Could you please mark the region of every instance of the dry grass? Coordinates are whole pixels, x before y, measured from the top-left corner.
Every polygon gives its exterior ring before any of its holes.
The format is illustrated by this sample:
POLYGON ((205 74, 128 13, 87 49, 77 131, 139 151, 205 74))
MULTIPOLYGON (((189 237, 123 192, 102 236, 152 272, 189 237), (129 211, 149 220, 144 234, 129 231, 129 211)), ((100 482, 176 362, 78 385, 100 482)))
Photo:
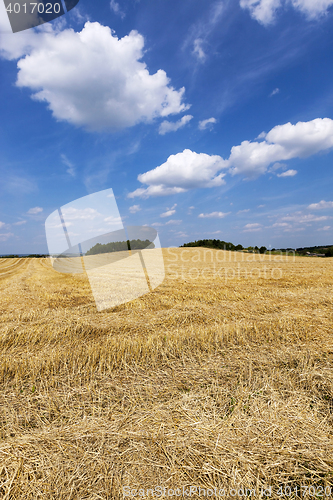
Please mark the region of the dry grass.
POLYGON ((122 487, 130 485, 133 489, 163 487, 171 488, 195 486, 205 488, 252 488, 260 498, 260 488, 272 487, 272 498, 279 498, 278 486, 312 485, 316 488, 333 486, 333 360, 332 325, 333 259, 298 258, 276 263, 266 258, 261 262, 242 262, 239 274, 236 262, 217 262, 217 254, 213 251, 215 270, 206 251, 178 249, 165 253, 167 275, 164 283, 153 292, 132 302, 98 313, 85 275, 56 274, 47 259, 0 260, 1 309, 0 346, 0 377, 2 390, 0 397, 0 499, 90 500, 123 498, 122 487), (268 270, 266 278, 256 278, 258 271, 250 272, 254 267, 263 271, 264 264, 268 270), (279 280, 271 277, 271 269, 278 266, 283 273, 279 280), (223 270, 219 277, 216 273, 216 267, 223 270))

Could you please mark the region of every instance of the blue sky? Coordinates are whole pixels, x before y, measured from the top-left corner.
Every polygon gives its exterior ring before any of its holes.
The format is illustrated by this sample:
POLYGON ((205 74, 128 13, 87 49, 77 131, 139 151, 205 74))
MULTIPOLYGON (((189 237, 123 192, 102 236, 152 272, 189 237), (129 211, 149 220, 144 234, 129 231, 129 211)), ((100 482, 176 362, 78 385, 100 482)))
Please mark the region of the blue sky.
POLYGON ((89 194, 112 187, 124 225, 151 225, 158 230, 162 246, 177 246, 196 239, 215 238, 242 244, 280 248, 310 245, 333 244, 333 65, 333 0, 181 0, 82 1, 68 14, 39 28, 11 34, 2 4, 0 11, 0 112, 2 124, 0 138, 0 254, 47 252, 44 222, 55 209, 89 194))

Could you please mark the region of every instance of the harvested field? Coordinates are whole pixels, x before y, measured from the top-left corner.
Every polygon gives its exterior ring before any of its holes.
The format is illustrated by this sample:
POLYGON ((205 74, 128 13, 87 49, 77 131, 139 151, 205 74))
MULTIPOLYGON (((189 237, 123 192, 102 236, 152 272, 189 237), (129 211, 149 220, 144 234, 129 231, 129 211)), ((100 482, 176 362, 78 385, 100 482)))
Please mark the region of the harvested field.
POLYGON ((250 255, 194 248, 165 250, 166 278, 153 292, 131 302, 98 313, 85 274, 61 274, 53 270, 48 259, 0 259, 1 313, 0 340, 0 376, 2 388, 0 398, 0 498, 8 500, 74 500, 121 499, 133 489, 132 498, 142 498, 142 488, 147 498, 154 498, 152 488, 165 487, 165 498, 171 497, 171 490, 184 488, 194 498, 199 498, 199 489, 217 489, 212 498, 239 498, 246 488, 252 490, 252 495, 263 499, 262 488, 272 498, 281 498, 281 486, 286 498, 319 498, 322 493, 333 497, 333 350, 332 335, 333 259, 250 255))

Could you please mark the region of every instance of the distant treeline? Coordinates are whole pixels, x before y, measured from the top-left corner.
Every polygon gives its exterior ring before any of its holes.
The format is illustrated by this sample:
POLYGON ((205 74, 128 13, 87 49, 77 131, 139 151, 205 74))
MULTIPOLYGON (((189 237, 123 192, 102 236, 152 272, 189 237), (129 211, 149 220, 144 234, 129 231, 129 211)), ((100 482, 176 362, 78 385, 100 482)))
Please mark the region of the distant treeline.
POLYGON ((333 245, 329 245, 325 246, 314 246, 310 247, 298 248, 296 250, 297 253, 301 255, 306 255, 307 252, 314 253, 323 254, 327 257, 333 257, 333 245))
POLYGON ((0 256, 0 258, 47 258, 50 256, 47 254, 36 254, 22 255, 18 255, 15 254, 11 255, 6 255, 0 256))
POLYGON ((256 252, 263 253, 268 249, 263 246, 259 248, 257 247, 252 247, 244 248, 241 244, 235 245, 233 243, 219 240, 215 239, 205 239, 203 240, 199 240, 194 242, 186 243, 180 247, 204 247, 208 248, 224 250, 237 251, 246 250, 256 252))
POLYGON ((192 242, 186 243, 180 247, 203 247, 215 249, 235 251, 244 251, 258 253, 262 254, 268 251, 274 253, 282 252, 283 253, 289 252, 293 252, 297 255, 301 256, 305 256, 307 252, 311 253, 315 253, 325 255, 325 257, 333 257, 333 245, 307 247, 294 249, 290 248, 285 248, 277 249, 273 248, 268 250, 264 245, 260 247, 256 246, 243 247, 241 244, 235 245, 233 243, 214 239, 205 239, 192 242))
POLYGON ((109 253, 128 250, 141 250, 146 248, 149 246, 156 247, 153 243, 148 240, 143 240, 145 241, 139 239, 135 240, 131 240, 115 242, 111 242, 106 244, 102 244, 98 243, 92 247, 89 251, 87 251, 85 255, 93 255, 105 253, 109 253))
POLYGON ((242 250, 243 246, 239 244, 235 246, 233 243, 214 239, 203 239, 205 240, 200 240, 192 242, 186 243, 180 247, 203 247, 226 250, 242 250))

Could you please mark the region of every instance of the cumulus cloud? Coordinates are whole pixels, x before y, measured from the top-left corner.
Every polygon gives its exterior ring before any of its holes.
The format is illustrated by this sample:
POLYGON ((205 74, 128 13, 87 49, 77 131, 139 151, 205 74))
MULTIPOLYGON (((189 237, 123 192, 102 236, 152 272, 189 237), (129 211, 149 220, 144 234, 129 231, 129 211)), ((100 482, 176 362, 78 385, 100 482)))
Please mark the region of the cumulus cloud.
MULTIPOLYGON (((138 176, 138 181, 149 186, 139 188, 128 195, 130 198, 168 195, 181 193, 193 188, 206 188, 219 186, 225 183, 225 170, 232 175, 242 175, 248 178, 255 178, 269 171, 274 173, 279 169, 285 169, 286 165, 279 162, 296 158, 304 158, 333 148, 333 120, 326 118, 319 118, 306 122, 299 122, 294 125, 290 123, 277 126, 267 133, 260 134, 262 141, 243 141, 240 145, 231 147, 230 157, 226 160, 217 155, 208 155, 204 153, 197 153, 187 149, 180 153, 169 156, 166 162, 152 170, 138 176)), ((297 174, 296 170, 291 169, 277 175, 281 177, 291 177, 297 174)))
POLYGON ((333 0, 291 0, 293 7, 301 11, 311 19, 316 18, 327 13, 328 9, 333 5, 333 0))
POLYGON ((318 231, 326 231, 330 230, 331 226, 325 226, 323 227, 318 229, 318 231))
POLYGON ((297 170, 289 169, 291 170, 288 170, 279 174, 277 174, 277 177, 292 177, 296 175, 297 174, 297 170))
POLYGON ((13 225, 18 226, 20 226, 25 224, 28 222, 25 220, 21 220, 23 221, 19 221, 13 224, 13 225))
POLYGON ((164 135, 169 132, 176 131, 181 128, 185 126, 193 117, 192 115, 185 115, 179 120, 175 122, 170 122, 166 120, 161 123, 159 129, 159 133, 160 135, 164 135))
POLYGON ((306 208, 313 210, 312 209, 318 210, 316 209, 332 209, 333 207, 333 201, 327 201, 321 200, 320 202, 311 204, 306 208))
POLYGON ((208 128, 212 128, 212 126, 218 121, 213 117, 211 117, 211 118, 200 121, 198 127, 200 130, 204 130, 208 128))
POLYGON ((230 212, 226 213, 220 212, 214 212, 210 213, 203 213, 199 214, 198 218, 223 218, 229 214, 230 214, 230 212))
POLYGON ((32 215, 36 215, 42 212, 43 210, 43 208, 39 207, 33 207, 35 208, 30 208, 27 213, 27 214, 32 215))
POLYGON ((141 210, 140 205, 134 205, 130 207, 129 208, 130 213, 134 214, 141 210))
POLYGON ((275 20, 276 11, 280 8, 282 3, 281 0, 240 0, 240 4, 241 8, 249 10, 251 17, 259 22, 264 25, 270 24, 275 20))
POLYGON ((219 155, 210 155, 203 153, 197 153, 187 149, 180 153, 169 156, 166 162, 152 170, 138 176, 138 180, 142 183, 150 186, 146 189, 140 188, 129 194, 129 197, 141 196, 145 197, 150 196, 157 196, 167 194, 173 194, 185 191, 192 188, 212 187, 219 186, 226 182, 222 179, 226 174, 218 173, 221 169, 226 167, 226 162, 219 155))
POLYGON ((271 131, 263 135, 264 140, 260 142, 243 141, 240 146, 234 146, 231 150, 231 154, 228 161, 232 167, 232 174, 245 174, 251 177, 255 177, 266 172, 268 166, 273 163, 298 157, 307 157, 322 151, 328 150, 333 147, 333 120, 326 118, 318 118, 311 121, 305 122, 299 122, 295 125, 288 123, 274 127, 271 131))
POLYGON ((0 221, 0 229, 6 225, 5 223, 0 221))
POLYGON ((274 22, 278 9, 283 7, 285 8, 292 7, 297 10, 306 15, 307 18, 314 19, 326 14, 328 10, 333 4, 333 0, 240 0, 240 4, 241 8, 249 10, 251 17, 260 23, 266 26, 274 22))
POLYGON ((150 74, 143 60, 144 37, 136 31, 132 31, 126 36, 119 39, 109 27, 103 26, 97 22, 87 22, 81 32, 68 29, 56 32, 51 25, 43 31, 32 31, 22 35, 18 33, 12 36, 8 35, 1 43, 2 55, 8 59, 19 58, 16 86, 28 88, 33 92, 33 99, 46 103, 56 119, 92 130, 100 130, 105 129, 113 131, 133 126, 141 122, 150 123, 158 117, 165 117, 182 112, 190 107, 182 102, 185 89, 175 90, 170 84, 170 80, 161 68, 154 74, 150 74))

